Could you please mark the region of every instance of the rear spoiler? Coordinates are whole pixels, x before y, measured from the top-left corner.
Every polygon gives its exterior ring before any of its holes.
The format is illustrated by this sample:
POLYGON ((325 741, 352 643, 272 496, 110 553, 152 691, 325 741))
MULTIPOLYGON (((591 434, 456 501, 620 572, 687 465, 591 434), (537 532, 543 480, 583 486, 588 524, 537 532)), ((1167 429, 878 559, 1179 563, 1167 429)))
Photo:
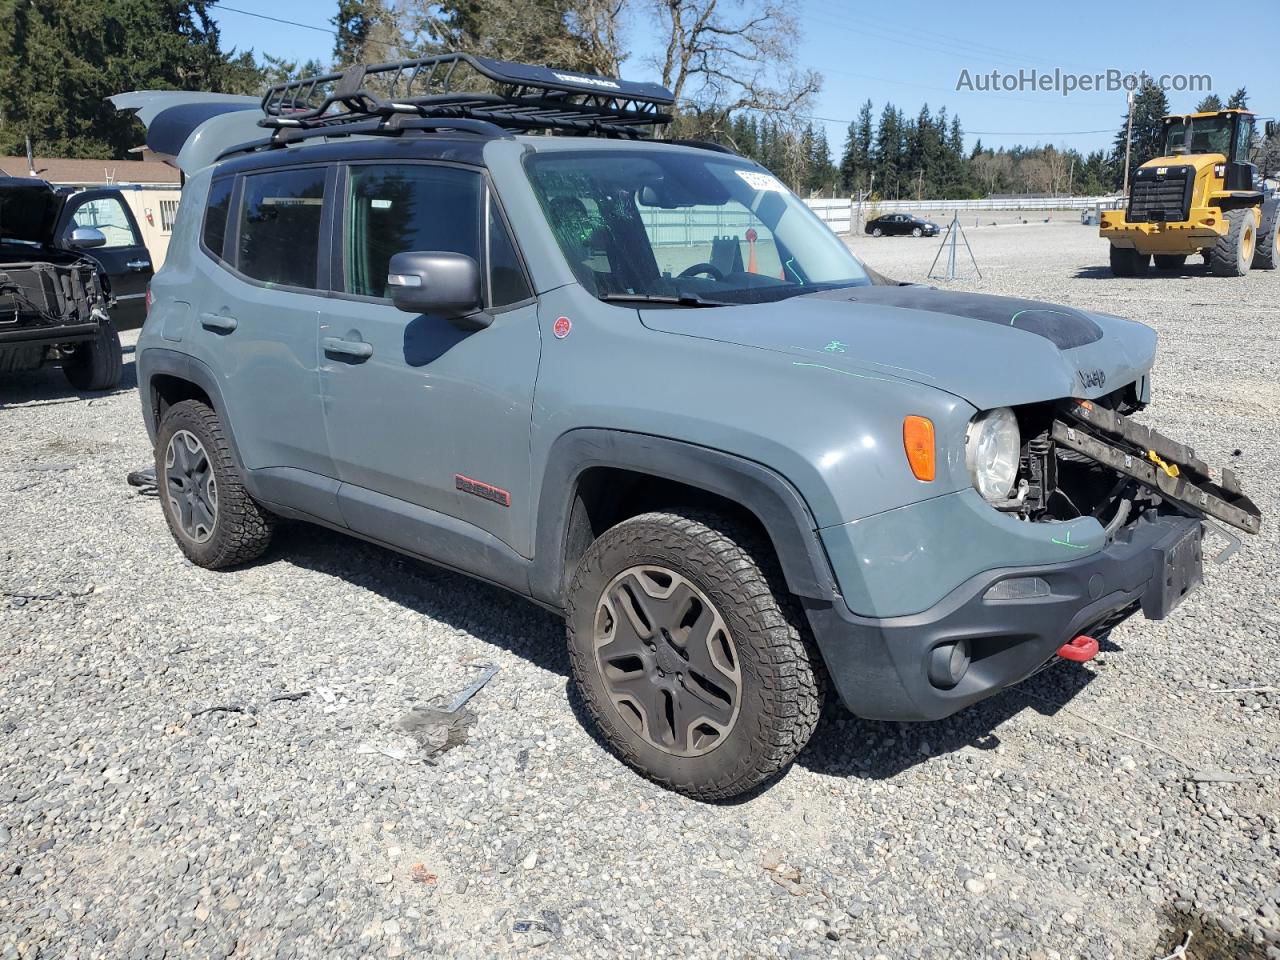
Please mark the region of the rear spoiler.
POLYGON ((150 151, 189 176, 214 162, 226 149, 227 145, 266 138, 259 122, 262 118, 261 101, 258 97, 202 92, 170 91, 132 91, 107 98, 119 112, 133 111, 147 129, 146 146, 150 151))

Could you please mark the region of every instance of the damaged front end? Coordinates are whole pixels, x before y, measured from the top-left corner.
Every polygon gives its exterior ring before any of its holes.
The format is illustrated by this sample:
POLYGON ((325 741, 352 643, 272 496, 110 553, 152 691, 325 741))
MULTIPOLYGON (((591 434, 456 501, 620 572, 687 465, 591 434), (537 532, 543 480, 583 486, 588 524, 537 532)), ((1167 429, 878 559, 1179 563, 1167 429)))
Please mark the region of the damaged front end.
POLYGON ((0 262, 0 374, 36 369, 45 363, 63 360, 81 344, 98 336, 100 326, 107 318, 107 303, 97 265, 86 259, 77 259, 66 263, 26 261, 0 262))
MULTIPOLYGON (((1094 400, 1068 399, 1020 407, 1016 410, 1023 437, 1016 490, 1008 500, 992 504, 999 510, 1032 522, 1066 521, 1090 516, 1102 526, 1107 542, 1128 539, 1137 524, 1154 522, 1165 516, 1197 518, 1229 543, 1216 559, 1224 560, 1239 547, 1238 537, 1212 520, 1252 535, 1260 532, 1261 512, 1244 493, 1232 469, 1221 469, 1216 481, 1209 466, 1191 448, 1129 418, 1142 407, 1132 386, 1094 400)), ((1198 528, 1169 547, 1163 587, 1142 605, 1148 618, 1163 618, 1200 580, 1200 532, 1198 528)))

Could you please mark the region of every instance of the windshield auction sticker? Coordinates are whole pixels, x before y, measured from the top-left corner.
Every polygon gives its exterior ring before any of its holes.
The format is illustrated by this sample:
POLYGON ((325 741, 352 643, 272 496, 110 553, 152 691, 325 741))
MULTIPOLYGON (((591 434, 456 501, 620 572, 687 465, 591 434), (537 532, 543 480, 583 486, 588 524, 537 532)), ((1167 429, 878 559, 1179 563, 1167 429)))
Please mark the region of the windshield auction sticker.
POLYGON ((734 172, 756 191, 783 192, 785 188, 777 178, 767 173, 749 170, 736 169, 734 172))

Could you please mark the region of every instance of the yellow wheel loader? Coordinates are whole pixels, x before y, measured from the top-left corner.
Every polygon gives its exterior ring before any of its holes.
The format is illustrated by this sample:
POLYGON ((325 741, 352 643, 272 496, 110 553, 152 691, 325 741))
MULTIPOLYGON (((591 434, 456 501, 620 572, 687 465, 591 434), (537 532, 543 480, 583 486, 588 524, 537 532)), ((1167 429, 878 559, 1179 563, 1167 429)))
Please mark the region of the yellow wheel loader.
MULTIPOLYGON (((1215 276, 1243 276, 1250 268, 1275 269, 1280 262, 1280 238, 1277 229, 1280 195, 1266 188, 1249 156, 1254 137, 1255 114, 1239 108, 1165 117, 1163 154, 1143 164, 1135 173, 1126 210, 1103 211, 1099 235, 1110 242, 1110 266, 1115 276, 1130 277, 1145 274, 1154 258, 1157 269, 1180 269, 1189 255, 1201 253, 1215 276)), ((1275 120, 1265 124, 1268 137, 1276 131, 1275 120)))

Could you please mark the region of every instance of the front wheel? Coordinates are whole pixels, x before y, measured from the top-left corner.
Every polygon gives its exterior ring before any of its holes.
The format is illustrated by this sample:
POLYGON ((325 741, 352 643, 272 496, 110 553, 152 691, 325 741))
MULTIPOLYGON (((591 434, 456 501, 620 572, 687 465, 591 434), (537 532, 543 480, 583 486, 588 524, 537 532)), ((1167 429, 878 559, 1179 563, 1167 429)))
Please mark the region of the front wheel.
POLYGON ((822 697, 820 657, 805 639, 800 620, 778 577, 769 546, 749 531, 716 515, 656 511, 630 519, 605 532, 583 555, 568 591, 567 632, 574 678, 588 711, 611 748, 631 767, 662 785, 698 799, 723 799, 741 794, 775 775, 795 758, 816 728, 822 697))
POLYGON ((1122 248, 1111 245, 1110 250, 1110 265, 1113 275, 1120 277, 1135 277, 1145 274, 1149 268, 1151 257, 1147 254, 1142 254, 1132 248, 1122 248))
POLYGON ((1216 241, 1212 249, 1209 268, 1214 275, 1228 277, 1243 277, 1252 266, 1256 236, 1252 208, 1226 211, 1227 232, 1216 241))
POLYGON ((918 227, 912 229, 912 236, 918 238, 922 237, 923 233, 922 229, 918 227))
POLYGON ((879 237, 883 236, 883 232, 881 228, 877 227, 873 229, 872 234, 873 237, 879 237))
POLYGON ((62 368, 66 380, 77 390, 96 391, 108 390, 117 386, 122 376, 122 348, 116 327, 110 319, 102 319, 93 339, 78 344, 70 356, 63 361, 62 368))
POLYGON ((173 537, 185 555, 198 566, 217 570, 245 563, 261 555, 269 545, 273 530, 273 517, 259 506, 244 489, 218 414, 204 404, 194 400, 177 403, 167 410, 158 428, 155 447, 155 473, 163 512, 173 537))

